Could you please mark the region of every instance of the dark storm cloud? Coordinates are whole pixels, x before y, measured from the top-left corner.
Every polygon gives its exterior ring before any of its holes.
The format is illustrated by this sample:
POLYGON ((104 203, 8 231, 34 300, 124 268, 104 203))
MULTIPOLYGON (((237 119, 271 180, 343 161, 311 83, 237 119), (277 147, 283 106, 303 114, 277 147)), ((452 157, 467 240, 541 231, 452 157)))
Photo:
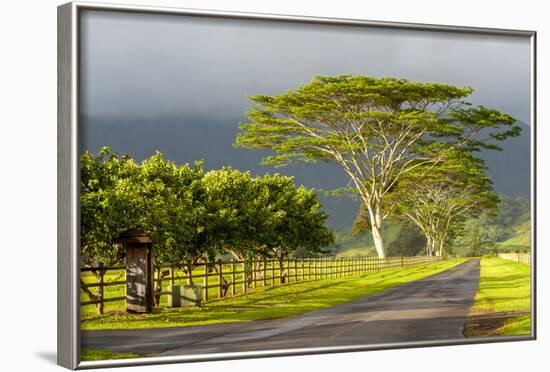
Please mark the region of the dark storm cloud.
POLYGON ((508 112, 524 122, 529 123, 530 82, 530 41, 526 38, 459 34, 273 22, 267 22, 158 15, 129 14, 86 11, 82 18, 82 77, 83 81, 82 112, 91 117, 120 117, 151 118, 184 114, 189 117, 240 118, 249 106, 246 96, 256 94, 275 94, 308 81, 315 75, 353 74, 403 77, 411 80, 442 82, 463 86, 472 86, 475 90, 471 101, 508 112))

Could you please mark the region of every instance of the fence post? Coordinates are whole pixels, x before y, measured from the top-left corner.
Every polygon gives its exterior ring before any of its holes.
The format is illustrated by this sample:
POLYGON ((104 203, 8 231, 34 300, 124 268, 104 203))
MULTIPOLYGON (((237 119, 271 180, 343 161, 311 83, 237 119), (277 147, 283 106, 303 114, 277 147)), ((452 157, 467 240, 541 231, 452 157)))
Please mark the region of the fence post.
POLYGON ((242 285, 243 293, 246 293, 247 291, 247 279, 246 262, 246 258, 243 258, 242 265, 243 263, 243 280, 242 285))
POLYGON ((104 312, 104 278, 105 272, 103 269, 103 263, 99 262, 99 285, 96 292, 98 298, 100 302, 97 305, 97 310, 99 314, 103 314, 104 312))
POLYGON ((188 275, 188 284, 191 285, 193 284, 193 268, 191 264, 190 263, 187 267, 188 275))
POLYGON ((284 284, 283 272, 284 270, 284 261, 281 257, 278 261, 279 269, 279 275, 280 283, 278 284, 284 284))
POLYGON ((264 283, 264 287, 267 287, 267 261, 265 257, 264 258, 263 265, 264 265, 263 269, 264 283))
POLYGON ((175 269, 171 268, 169 269, 170 281, 170 285, 173 286, 175 285, 174 270, 175 269))
POLYGON ((287 276, 288 280, 287 283, 290 283, 291 274, 290 270, 291 272, 291 267, 290 258, 287 258, 287 276))
POLYGON ((232 290, 232 295, 234 296, 236 293, 236 278, 235 274, 236 268, 234 259, 232 257, 231 262, 231 272, 232 290))
POLYGON ((257 263, 256 259, 253 258, 252 261, 252 286, 255 290, 256 287, 257 275, 257 263))
POLYGON ((204 276, 203 280, 204 294, 204 301, 207 302, 208 300, 208 281, 209 277, 208 266, 208 258, 205 258, 204 267, 204 276))
POLYGON ((218 271, 219 269, 218 276, 218 298, 222 298, 223 296, 223 265, 220 259, 218 261, 218 271))
POLYGON ((317 278, 317 258, 314 258, 313 262, 312 275, 314 280, 318 279, 317 278))
POLYGON ((275 286, 275 258, 273 258, 269 261, 271 261, 271 271, 272 273, 271 278, 272 286, 275 286))

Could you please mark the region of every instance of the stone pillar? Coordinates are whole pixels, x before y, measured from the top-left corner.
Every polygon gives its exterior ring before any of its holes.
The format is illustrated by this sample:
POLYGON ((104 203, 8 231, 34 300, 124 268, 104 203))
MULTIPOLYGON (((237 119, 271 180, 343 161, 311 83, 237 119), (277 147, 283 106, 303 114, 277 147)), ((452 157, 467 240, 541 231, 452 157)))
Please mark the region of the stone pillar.
POLYGON ((153 277, 152 254, 151 250, 152 244, 149 232, 141 229, 133 229, 122 232, 114 242, 122 244, 126 254, 126 311, 132 313, 148 313, 152 311, 153 305, 153 277))

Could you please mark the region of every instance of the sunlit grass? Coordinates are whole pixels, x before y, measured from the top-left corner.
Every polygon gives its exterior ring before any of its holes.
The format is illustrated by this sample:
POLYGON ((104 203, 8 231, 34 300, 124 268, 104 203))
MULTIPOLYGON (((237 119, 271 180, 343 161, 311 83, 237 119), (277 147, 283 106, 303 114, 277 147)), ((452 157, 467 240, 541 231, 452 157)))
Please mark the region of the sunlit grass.
MULTIPOLYGON (((472 313, 495 313, 518 312, 530 311, 531 303, 530 293, 531 289, 530 284, 530 267, 527 265, 495 257, 485 257, 481 259, 481 267, 479 284, 478 289, 472 309, 472 313)), ((526 334, 530 334, 530 314, 510 317, 504 325, 497 330, 497 333, 503 335, 526 334)))
POLYGON ((522 316, 514 317, 507 320, 507 321, 501 328, 497 329, 497 333, 504 335, 513 335, 530 334, 531 330, 531 315, 524 315, 522 316))
POLYGON ((131 353, 121 353, 113 352, 105 350, 91 349, 85 348, 81 350, 81 360, 84 361, 110 360, 117 359, 123 359, 138 358, 143 356, 137 354, 131 353))
POLYGON ((289 285, 259 288, 250 293, 224 299, 212 301, 201 307, 174 308, 158 307, 150 314, 137 314, 113 313, 100 316, 91 314, 82 316, 81 329, 85 330, 104 329, 130 329, 186 326, 280 318, 296 315, 333 306, 387 290, 397 285, 420 279, 445 270, 466 260, 458 258, 404 269, 390 269, 379 272, 350 277, 307 281, 289 285))

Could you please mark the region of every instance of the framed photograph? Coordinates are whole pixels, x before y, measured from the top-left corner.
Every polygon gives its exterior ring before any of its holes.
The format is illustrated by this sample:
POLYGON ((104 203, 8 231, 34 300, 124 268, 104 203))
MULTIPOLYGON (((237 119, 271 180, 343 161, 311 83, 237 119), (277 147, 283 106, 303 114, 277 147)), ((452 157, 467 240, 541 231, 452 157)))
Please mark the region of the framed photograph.
POLYGON ((58 8, 58 364, 73 369, 510 341, 534 340, 536 336, 535 148, 536 32, 432 25, 71 2, 58 8))

